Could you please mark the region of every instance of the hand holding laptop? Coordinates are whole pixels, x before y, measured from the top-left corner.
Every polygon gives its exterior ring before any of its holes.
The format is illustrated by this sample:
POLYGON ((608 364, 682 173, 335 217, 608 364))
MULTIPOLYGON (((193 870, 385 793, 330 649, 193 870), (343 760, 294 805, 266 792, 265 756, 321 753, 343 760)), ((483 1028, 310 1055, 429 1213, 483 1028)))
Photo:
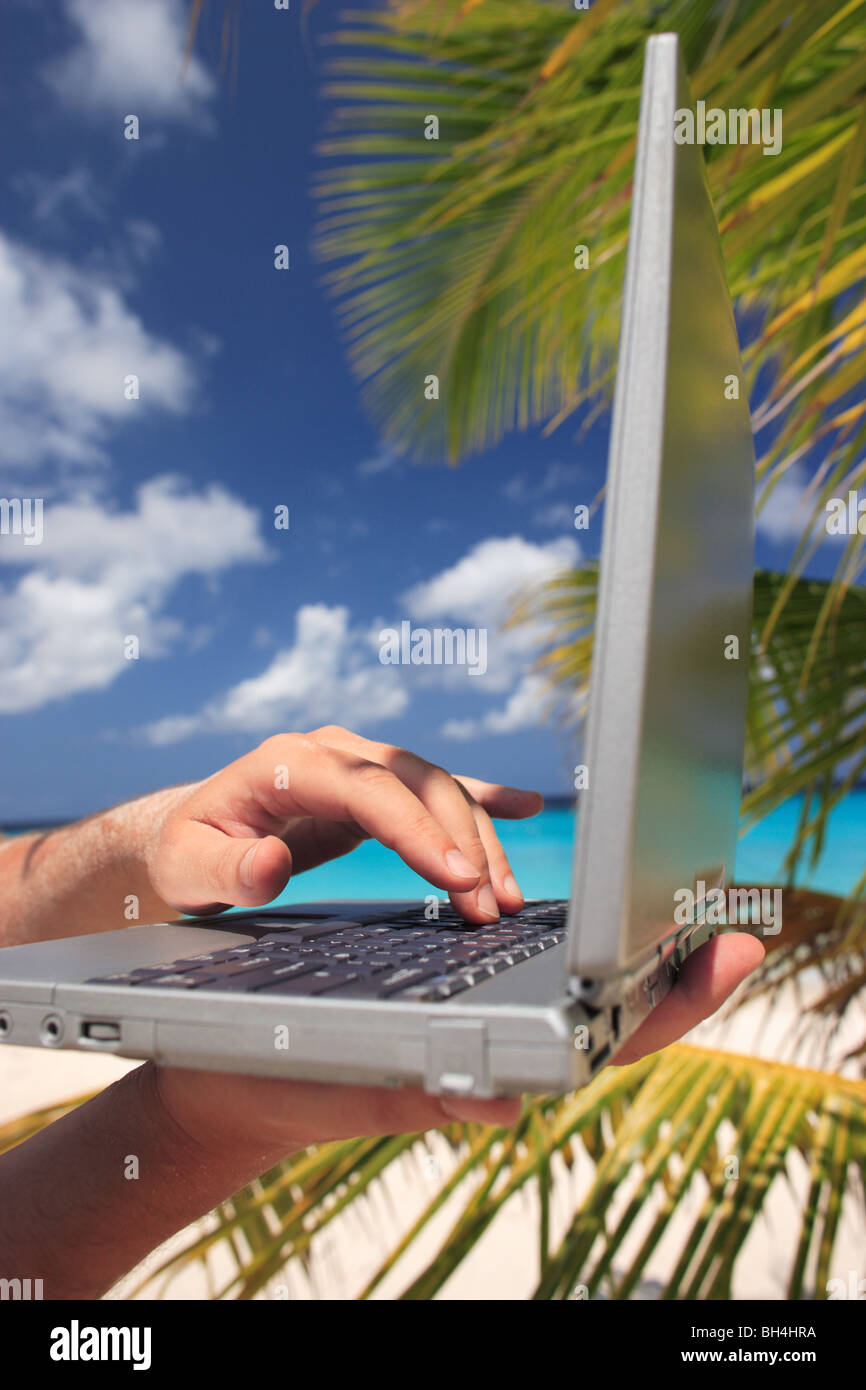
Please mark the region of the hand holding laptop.
MULTIPOLYGON (((286 1152, 315 1142, 361 1136, 418 1131, 439 1127, 453 1119, 503 1125, 515 1124, 520 1112, 521 1101, 507 1098, 488 1100, 433 1096, 417 1088, 346 1087, 167 1067, 154 1069, 154 1087, 169 1120, 206 1150, 226 1153, 255 1139, 286 1152)), ((676 985, 611 1061, 617 1065, 625 1065, 670 1044, 715 1012, 763 958, 764 948, 754 936, 733 933, 710 940, 685 962, 676 985)))
MULTIPOLYGON (((150 863, 151 878, 161 897, 181 911, 205 913, 232 904, 250 906, 270 902, 293 874, 346 853, 370 835, 395 849, 409 866, 449 892, 454 905, 469 921, 482 922, 493 917, 496 904, 507 912, 519 911, 524 901, 489 817, 522 818, 542 809, 539 794, 453 776, 409 751, 370 741, 335 725, 304 734, 279 734, 186 793, 165 818, 150 863), (453 854, 467 858, 472 874, 453 868, 453 854), (287 768, 289 786, 273 787, 280 768, 287 768), (478 886, 457 891, 474 876, 478 886), (494 896, 485 912, 484 891, 494 896)), ((254 1133, 291 1147, 318 1140, 432 1127, 452 1117, 509 1124, 518 1118, 518 1101, 441 1101, 418 1089, 386 1090, 373 1087, 334 1087, 170 1068, 161 1073, 157 1091, 174 1119, 209 1144, 232 1142, 254 1133)), ((751 936, 735 935, 714 940, 686 962, 675 988, 631 1038, 614 1060, 624 1064, 669 1044, 716 1010, 763 957, 762 945, 751 936)))

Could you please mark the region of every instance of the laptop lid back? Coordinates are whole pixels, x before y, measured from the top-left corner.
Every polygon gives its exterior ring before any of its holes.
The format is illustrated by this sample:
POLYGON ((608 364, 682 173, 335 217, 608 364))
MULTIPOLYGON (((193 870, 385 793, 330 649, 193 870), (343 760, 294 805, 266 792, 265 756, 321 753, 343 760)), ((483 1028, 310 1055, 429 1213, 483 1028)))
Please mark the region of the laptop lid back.
POLYGON ((693 105, 674 33, 651 37, 646 48, 611 439, 585 754, 589 785, 580 793, 567 953, 568 973, 593 980, 636 970, 678 931, 674 918, 676 890, 720 887, 732 877, 740 802, 749 663, 754 539, 754 450, 738 341, 701 148, 674 142, 675 110, 693 105))

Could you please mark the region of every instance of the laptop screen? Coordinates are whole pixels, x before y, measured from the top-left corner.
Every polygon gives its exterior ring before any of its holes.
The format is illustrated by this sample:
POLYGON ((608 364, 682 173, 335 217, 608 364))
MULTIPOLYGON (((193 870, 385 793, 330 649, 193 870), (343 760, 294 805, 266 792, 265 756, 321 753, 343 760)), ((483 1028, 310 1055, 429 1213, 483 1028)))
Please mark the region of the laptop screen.
POLYGON ((674 142, 675 110, 692 104, 674 35, 660 35, 647 45, 612 429, 586 752, 590 784, 580 795, 568 956, 570 971, 595 978, 634 968, 677 930, 674 915, 678 892, 719 885, 732 878, 741 786, 749 658, 754 534, 754 454, 742 364, 700 147, 674 142))

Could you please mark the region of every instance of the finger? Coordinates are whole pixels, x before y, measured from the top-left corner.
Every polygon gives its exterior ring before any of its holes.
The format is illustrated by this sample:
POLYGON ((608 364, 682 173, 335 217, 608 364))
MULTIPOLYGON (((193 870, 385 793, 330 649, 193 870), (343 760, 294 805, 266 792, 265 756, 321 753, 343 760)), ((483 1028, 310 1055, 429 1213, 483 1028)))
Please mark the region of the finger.
POLYGON ((269 902, 285 888, 292 871, 292 856, 287 846, 277 837, 231 836, 215 826, 195 820, 184 819, 167 822, 152 874, 155 888, 161 897, 180 911, 200 914, 220 911, 227 906, 258 906, 269 902))
MULTIPOLYGON (((464 787, 477 803, 483 806, 491 816, 506 819, 526 818, 537 814, 544 808, 544 797, 538 792, 491 783, 474 778, 457 774, 448 774, 464 787)), ((375 750, 386 750, 391 746, 370 741, 339 726, 329 725, 313 731, 309 736, 332 746, 356 746, 356 751, 361 751, 359 745, 365 745, 364 757, 376 758, 375 750)))
POLYGON ((253 795, 260 797, 282 826, 288 817, 300 814, 355 824, 401 856, 409 867, 438 887, 467 893, 479 882, 480 871, 461 851, 454 838, 399 777, 380 764, 299 734, 275 735, 241 761, 253 795), (287 777, 275 786, 274 765, 286 768, 287 777))
POLYGON ((517 883, 509 861, 488 814, 484 808, 473 803, 472 810, 487 858, 494 893, 501 909, 507 913, 519 912, 524 907, 524 896, 517 883))
POLYGON ((297 817, 288 823, 281 836, 291 847, 293 874, 297 875, 310 869, 343 856, 358 848, 370 836, 352 822, 336 822, 316 817, 297 817))
POLYGON ((470 777, 454 774, 455 779, 466 789, 476 802, 486 810, 490 816, 503 819, 522 819, 537 815, 544 807, 544 797, 539 793, 486 782, 470 777))
POLYGON ((718 1009, 736 988, 761 962, 765 954, 763 946, 757 938, 745 932, 734 932, 713 938, 686 960, 672 990, 640 1026, 613 1060, 618 1065, 629 1063, 678 1039, 718 1009))
POLYGON ((158 1076, 159 1096, 175 1120, 186 1132, 193 1131, 216 1149, 236 1141, 247 1145, 252 1137, 263 1145, 275 1145, 287 1151, 311 1144, 356 1137, 419 1133, 458 1121, 510 1126, 517 1122, 522 1107, 519 1099, 484 1100, 433 1096, 417 1088, 352 1087, 218 1073, 196 1072, 178 1068, 160 1068, 158 1076))
POLYGON ((368 1135, 375 1136, 423 1131, 456 1121, 512 1126, 520 1116, 521 1101, 504 1098, 489 1100, 433 1096, 417 1088, 387 1088, 322 1086, 312 1083, 278 1083, 278 1087, 291 1085, 292 1095, 276 1098, 280 1113, 294 1123, 300 1120, 309 1136, 314 1136, 319 1143, 325 1137, 335 1139, 368 1135))
POLYGON ((486 852, 470 799, 465 791, 446 770, 402 748, 365 739, 337 726, 329 726, 315 732, 312 737, 328 746, 346 750, 374 761, 391 771, 419 800, 454 839, 460 850, 478 871, 478 879, 471 891, 451 891, 450 896, 455 909, 467 920, 478 923, 496 921, 500 915, 497 896, 493 886, 486 852))

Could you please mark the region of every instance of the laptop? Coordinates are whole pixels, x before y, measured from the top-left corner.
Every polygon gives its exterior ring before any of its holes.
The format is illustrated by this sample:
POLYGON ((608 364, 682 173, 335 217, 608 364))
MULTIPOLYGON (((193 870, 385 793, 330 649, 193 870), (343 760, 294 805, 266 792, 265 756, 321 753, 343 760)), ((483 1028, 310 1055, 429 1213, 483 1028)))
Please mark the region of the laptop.
POLYGON ((589 785, 580 792, 570 901, 537 901, 491 925, 468 925, 443 902, 437 919, 424 901, 323 901, 153 925, 0 950, 0 1041, 13 1045, 83 1049, 195 1068, 363 1085, 421 1085, 432 1093, 482 1097, 566 1091, 588 1082, 668 992, 684 959, 714 932, 700 913, 702 896, 732 879, 741 787, 751 623, 754 453, 738 341, 700 149, 674 140, 675 110, 692 105, 674 33, 652 37, 646 47, 611 441, 585 756, 589 785), (695 893, 696 911, 685 926, 675 926, 675 904, 682 889, 695 893))

